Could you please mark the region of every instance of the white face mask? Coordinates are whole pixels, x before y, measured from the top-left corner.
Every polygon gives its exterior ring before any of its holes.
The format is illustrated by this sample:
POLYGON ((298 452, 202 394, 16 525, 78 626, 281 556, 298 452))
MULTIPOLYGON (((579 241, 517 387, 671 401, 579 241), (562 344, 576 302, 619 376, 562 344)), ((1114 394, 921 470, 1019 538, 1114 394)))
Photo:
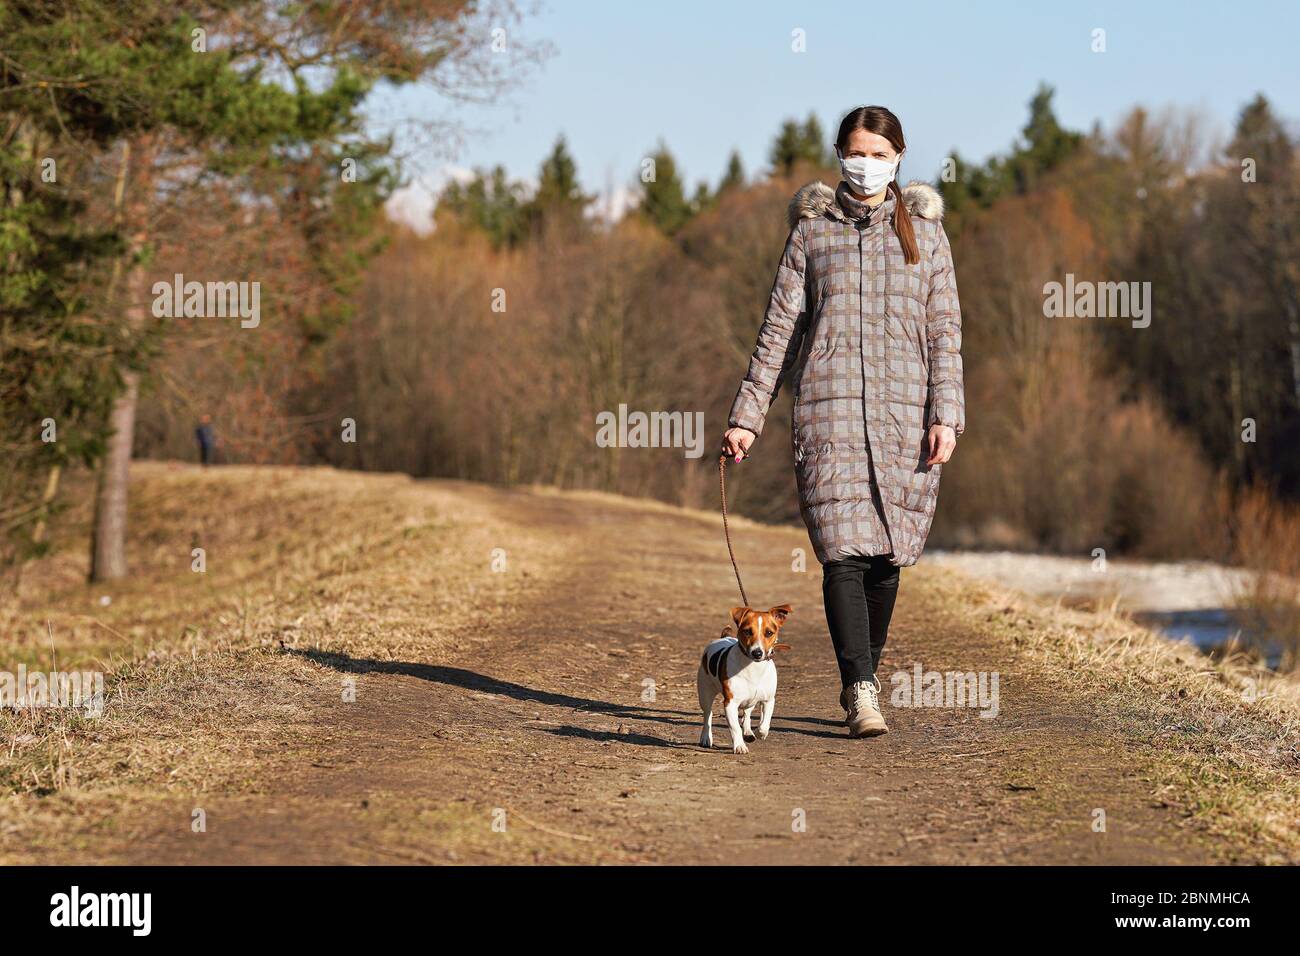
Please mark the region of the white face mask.
POLYGON ((844 178, 859 194, 873 196, 885 189, 895 176, 901 156, 891 162, 868 157, 840 157, 841 172, 844 178))

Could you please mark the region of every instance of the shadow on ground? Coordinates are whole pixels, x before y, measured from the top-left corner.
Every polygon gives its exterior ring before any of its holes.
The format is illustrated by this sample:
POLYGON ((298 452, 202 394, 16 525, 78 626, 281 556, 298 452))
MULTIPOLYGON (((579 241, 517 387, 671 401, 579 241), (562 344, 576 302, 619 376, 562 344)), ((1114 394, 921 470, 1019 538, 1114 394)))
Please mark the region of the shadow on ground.
MULTIPOLYGON (((504 680, 459 667, 353 657, 345 654, 314 649, 284 648, 285 652, 344 673, 363 674, 394 674, 517 700, 631 719, 698 728, 701 719, 695 713, 622 704, 539 689, 504 680)), ((570 725, 542 729, 557 736, 679 749, 694 748, 694 744, 654 737, 643 734, 593 730, 570 725)), ((844 733, 801 728, 790 724, 810 724, 829 728, 839 726, 836 722, 813 717, 779 716, 775 718, 777 732, 790 732, 806 736, 841 739, 844 733)))

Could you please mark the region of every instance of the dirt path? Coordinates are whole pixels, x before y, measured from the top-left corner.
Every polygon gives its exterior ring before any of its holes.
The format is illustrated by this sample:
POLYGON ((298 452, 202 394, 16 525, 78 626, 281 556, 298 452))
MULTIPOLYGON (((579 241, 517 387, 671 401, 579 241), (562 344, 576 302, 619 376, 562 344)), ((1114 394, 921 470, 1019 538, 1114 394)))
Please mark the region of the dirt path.
POLYGON ((498 625, 463 631, 454 648, 432 651, 423 659, 380 661, 296 651, 321 664, 322 687, 355 676, 358 705, 321 692, 310 762, 279 769, 258 795, 206 800, 209 831, 196 841, 171 819, 135 820, 126 860, 138 862, 403 862, 578 861, 692 863, 1212 863, 1216 849, 1179 826, 1176 812, 1161 805, 1133 747, 1088 720, 1088 702, 1028 677, 1018 653, 955 617, 943 595, 953 580, 923 566, 906 572, 881 678, 920 662, 926 670, 999 671, 1000 714, 988 720, 973 709, 885 709, 892 733, 873 740, 851 741, 838 724, 837 680, 821 607, 819 571, 791 572, 791 549, 808 545, 802 531, 742 524, 735 538, 748 589, 762 604, 793 603, 772 736, 741 758, 720 747, 728 738, 723 721, 715 721, 715 751, 699 749, 694 679, 700 648, 718 633, 736 596, 717 522, 694 514, 596 495, 560 495, 462 485, 454 492, 504 528, 528 529, 551 548, 545 556, 504 540, 512 569, 549 562, 498 625), (1106 813, 1106 832, 1093 832, 1098 808, 1106 813))

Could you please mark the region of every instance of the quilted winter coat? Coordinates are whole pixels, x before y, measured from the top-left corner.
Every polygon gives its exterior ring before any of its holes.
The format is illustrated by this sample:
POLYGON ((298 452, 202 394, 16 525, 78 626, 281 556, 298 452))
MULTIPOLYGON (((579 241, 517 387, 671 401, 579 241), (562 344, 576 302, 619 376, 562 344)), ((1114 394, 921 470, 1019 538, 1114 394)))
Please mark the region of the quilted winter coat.
POLYGON ((789 234, 751 361, 730 412, 729 425, 760 433, 771 403, 785 379, 794 382, 792 439, 800 507, 817 557, 822 563, 854 555, 891 554, 894 565, 913 565, 921 554, 936 506, 941 466, 927 467, 929 425, 948 425, 960 436, 965 426, 960 310, 949 243, 941 224, 943 200, 931 186, 914 182, 903 188, 920 253, 920 264, 908 266, 891 222, 895 203, 892 193, 874 210, 855 200, 842 182, 836 191, 817 181, 798 190, 789 207, 789 234))

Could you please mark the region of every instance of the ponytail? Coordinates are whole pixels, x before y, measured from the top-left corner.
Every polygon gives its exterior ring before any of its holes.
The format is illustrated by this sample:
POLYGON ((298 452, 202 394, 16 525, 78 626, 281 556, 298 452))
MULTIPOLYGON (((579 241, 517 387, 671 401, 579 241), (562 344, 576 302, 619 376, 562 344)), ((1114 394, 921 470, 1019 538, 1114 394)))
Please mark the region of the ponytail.
POLYGON ((906 206, 902 192, 896 178, 890 182, 889 187, 895 198, 894 218, 894 229, 904 254, 905 260, 908 265, 917 265, 920 261, 920 257, 910 213, 906 206))

